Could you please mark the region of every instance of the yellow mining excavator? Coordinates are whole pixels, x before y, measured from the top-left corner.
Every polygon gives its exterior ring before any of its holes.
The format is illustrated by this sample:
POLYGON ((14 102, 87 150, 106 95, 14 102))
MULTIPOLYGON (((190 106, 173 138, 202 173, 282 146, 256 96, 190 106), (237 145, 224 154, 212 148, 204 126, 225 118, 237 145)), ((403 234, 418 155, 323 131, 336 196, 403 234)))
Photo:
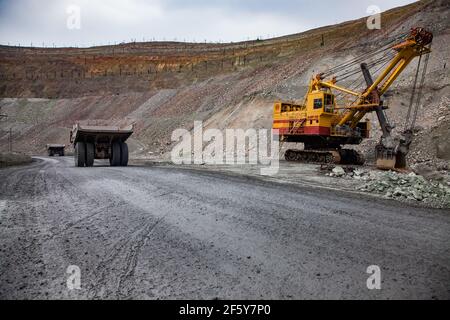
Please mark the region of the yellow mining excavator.
POLYGON ((275 103, 273 128, 279 131, 278 139, 282 142, 304 142, 304 150, 289 150, 284 154, 287 161, 311 162, 316 163, 364 164, 364 157, 357 151, 343 148, 344 145, 357 145, 369 137, 371 125, 370 120, 362 120, 369 113, 376 113, 382 132, 382 138, 376 148, 377 167, 381 169, 405 168, 407 155, 412 139, 419 106, 433 38, 432 33, 422 28, 414 28, 408 33, 391 38, 382 46, 375 51, 364 54, 315 76, 311 81, 303 104, 280 102, 275 103), (387 107, 381 99, 401 73, 417 56, 419 59, 404 131, 399 137, 394 138, 391 133, 394 128, 389 122, 385 113, 387 107), (337 84, 347 79, 354 82, 347 87, 337 84), (371 74, 378 74, 374 80, 371 74), (361 83, 353 86, 361 78, 361 83), (420 85, 417 81, 421 76, 420 85))

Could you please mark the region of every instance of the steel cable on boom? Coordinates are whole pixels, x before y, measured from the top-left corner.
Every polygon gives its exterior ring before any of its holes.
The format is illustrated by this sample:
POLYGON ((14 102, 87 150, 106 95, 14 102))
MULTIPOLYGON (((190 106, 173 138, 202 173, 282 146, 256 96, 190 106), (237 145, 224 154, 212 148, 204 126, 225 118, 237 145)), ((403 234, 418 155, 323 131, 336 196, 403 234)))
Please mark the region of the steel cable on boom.
POLYGON ((340 67, 328 70, 325 72, 323 72, 323 76, 326 77, 340 73, 343 71, 345 71, 349 68, 354 66, 354 65, 364 61, 388 49, 384 49, 379 51, 367 54, 364 55, 354 59, 340 67))
MULTIPOLYGON (((387 51, 380 57, 375 59, 376 56, 382 52, 377 53, 377 55, 372 56, 372 61, 368 62, 366 62, 368 65, 373 66, 378 65, 376 64, 383 63, 386 59, 390 59, 395 55, 392 53, 387 51), (376 60, 374 61, 373 61, 374 59, 376 60)), ((360 65, 357 65, 356 68, 343 73, 339 72, 335 75, 336 77, 345 76, 350 73, 354 72, 356 70, 360 71, 360 65)), ((365 61, 360 61, 363 62, 365 61)))
MULTIPOLYGON (((430 54, 427 54, 426 58, 425 59, 425 63, 422 72, 422 76, 418 93, 417 99, 416 106, 414 110, 414 114, 410 129, 413 130, 416 122, 419 108, 422 100, 422 96, 423 88, 425 82, 426 74, 428 66, 430 54)), ((431 49, 431 44, 430 47, 431 49)))
POLYGON ((398 40, 404 38, 409 33, 405 33, 398 36, 392 38, 384 45, 379 49, 374 52, 369 52, 356 57, 353 59, 342 64, 329 69, 324 72, 326 74, 332 73, 344 68, 355 63, 356 62, 363 60, 362 59, 370 57, 387 50, 388 49, 390 49, 391 45, 398 40))
POLYGON ((407 34, 408 33, 405 33, 398 36, 394 37, 390 40, 380 49, 373 52, 366 53, 356 57, 353 59, 344 63, 331 68, 323 72, 324 76, 328 76, 345 69, 346 68, 354 64, 362 61, 367 58, 372 57, 382 52, 387 50, 391 48, 392 43, 400 39, 404 38, 407 34))
MULTIPOLYGON (((367 64, 368 68, 372 68, 377 66, 386 62, 389 62, 392 58, 392 56, 387 56, 383 58, 374 62, 367 64)), ((361 72, 361 70, 360 68, 356 68, 350 72, 339 77, 339 81, 342 81, 351 77, 361 72)))
MULTIPOLYGON (((365 79, 363 79, 355 86, 353 85, 359 81, 362 76, 362 72, 360 77, 359 77, 349 86, 350 90, 355 91, 355 90, 363 85, 365 81, 365 79)), ((383 63, 379 68, 375 70, 373 74, 376 74, 384 68, 390 61, 390 59, 389 59, 383 63)), ((336 96, 336 99, 340 99, 342 95, 342 98, 347 94, 343 92, 339 92, 336 96)), ((354 103, 358 100, 356 99, 353 103, 354 103)))
POLYGON ((415 75, 414 83, 412 89, 408 111, 405 122, 404 130, 407 131, 409 126, 412 110, 416 94, 416 90, 421 64, 422 58, 422 54, 419 58, 419 59, 415 75))
MULTIPOLYGON (((382 66, 373 73, 376 74, 392 60, 393 55, 389 54, 383 57, 383 58, 378 60, 374 62, 369 63, 368 66, 369 69, 380 65, 382 66)), ((337 80, 342 81, 354 75, 359 74, 361 75, 349 85, 350 90, 353 90, 357 88, 364 83, 363 79, 362 83, 355 87, 352 86, 356 83, 357 83, 362 76, 362 73, 360 67, 350 74, 349 74, 344 77, 337 80)))

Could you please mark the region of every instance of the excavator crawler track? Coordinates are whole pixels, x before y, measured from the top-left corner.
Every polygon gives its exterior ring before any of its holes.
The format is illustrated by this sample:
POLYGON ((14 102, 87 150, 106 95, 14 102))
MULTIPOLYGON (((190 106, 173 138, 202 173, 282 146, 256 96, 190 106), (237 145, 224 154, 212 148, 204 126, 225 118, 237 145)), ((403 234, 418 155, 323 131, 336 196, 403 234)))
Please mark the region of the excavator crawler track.
POLYGON ((307 163, 320 164, 331 164, 354 165, 362 165, 365 163, 365 159, 361 154, 354 150, 347 149, 326 151, 318 150, 293 150, 291 149, 286 151, 285 156, 286 161, 293 162, 307 163))

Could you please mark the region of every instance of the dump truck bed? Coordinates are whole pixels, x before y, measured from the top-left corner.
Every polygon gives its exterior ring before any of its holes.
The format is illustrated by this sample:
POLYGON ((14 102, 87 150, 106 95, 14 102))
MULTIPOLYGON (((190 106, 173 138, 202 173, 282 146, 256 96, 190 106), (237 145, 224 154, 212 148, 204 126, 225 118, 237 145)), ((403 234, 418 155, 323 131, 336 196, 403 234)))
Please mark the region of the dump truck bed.
POLYGON ((116 126, 91 126, 75 125, 71 133, 71 143, 77 143, 78 141, 91 142, 105 142, 118 141, 125 142, 133 133, 133 126, 122 127, 116 126))
POLYGON ((56 155, 63 156, 65 155, 65 148, 66 146, 62 144, 47 144, 46 147, 48 154, 48 156, 52 157, 56 155))
POLYGON ((54 148, 56 149, 61 148, 65 148, 66 146, 67 145, 59 144, 47 144, 46 147, 48 149, 54 148))

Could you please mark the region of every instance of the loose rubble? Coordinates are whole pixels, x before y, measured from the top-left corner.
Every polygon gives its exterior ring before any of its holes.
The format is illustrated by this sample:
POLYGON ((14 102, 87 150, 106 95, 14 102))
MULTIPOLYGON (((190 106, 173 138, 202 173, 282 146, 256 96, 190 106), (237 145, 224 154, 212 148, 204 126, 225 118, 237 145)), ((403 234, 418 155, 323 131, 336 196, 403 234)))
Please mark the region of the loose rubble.
POLYGON ((422 202, 436 208, 450 208, 450 187, 448 183, 425 179, 425 178, 412 172, 408 174, 395 172, 391 171, 387 172, 372 170, 348 168, 338 166, 333 168, 323 168, 321 169, 332 172, 325 174, 331 177, 351 179, 361 181, 361 183, 355 183, 355 190, 371 193, 376 193, 382 195, 386 198, 402 201, 409 201, 422 202))

